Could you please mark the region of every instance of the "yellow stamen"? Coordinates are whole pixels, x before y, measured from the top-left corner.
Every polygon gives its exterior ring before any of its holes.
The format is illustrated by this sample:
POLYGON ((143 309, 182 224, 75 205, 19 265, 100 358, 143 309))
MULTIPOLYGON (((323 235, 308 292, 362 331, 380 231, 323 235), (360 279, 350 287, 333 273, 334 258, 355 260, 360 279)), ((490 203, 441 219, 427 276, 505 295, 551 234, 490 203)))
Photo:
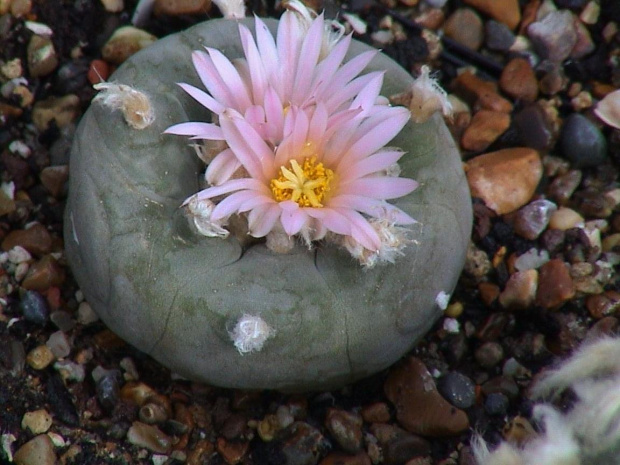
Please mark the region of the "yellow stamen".
POLYGON ((303 165, 301 165, 295 160, 290 160, 290 165, 292 169, 282 166, 278 177, 271 180, 270 185, 275 200, 279 202, 287 200, 291 200, 299 204, 300 207, 312 207, 319 208, 324 207, 322 203, 329 189, 330 183, 334 175, 333 171, 324 167, 323 163, 317 163, 315 156, 304 159, 303 165))

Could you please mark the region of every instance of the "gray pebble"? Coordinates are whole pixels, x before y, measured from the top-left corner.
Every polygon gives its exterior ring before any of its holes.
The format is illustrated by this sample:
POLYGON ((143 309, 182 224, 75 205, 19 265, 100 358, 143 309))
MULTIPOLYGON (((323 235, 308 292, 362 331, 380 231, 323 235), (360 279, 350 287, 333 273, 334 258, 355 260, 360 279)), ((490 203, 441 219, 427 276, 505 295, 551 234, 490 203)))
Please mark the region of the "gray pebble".
POLYGON ((493 393, 488 395, 485 401, 484 407, 487 414, 494 416, 498 416, 505 415, 507 411, 509 405, 509 401, 507 397, 503 394, 499 393, 493 393))
POLYGON ((570 54, 577 41, 577 35, 574 24, 574 16, 570 11, 566 10, 551 11, 539 21, 533 23, 527 28, 528 35, 532 42, 537 53, 544 59, 548 59, 553 62, 559 63, 566 59, 570 54))
POLYGON ((42 295, 35 291, 26 291, 22 297, 20 304, 20 308, 26 320, 33 323, 43 326, 47 323, 49 316, 49 309, 46 300, 42 295))
POLYGON ((536 104, 533 104, 528 106, 515 115, 514 122, 517 128, 521 142, 525 146, 533 148, 537 150, 547 150, 553 145, 554 141, 553 127, 552 123, 540 106, 536 104))
POLYGON ((563 153, 566 158, 571 161, 574 167, 578 168, 593 167, 599 165, 605 161, 607 157, 607 144, 605 139, 600 130, 587 118, 581 114, 573 113, 566 119, 562 129, 560 142, 563 153))
POLYGON ((504 356, 504 352, 502 347, 499 343, 495 342, 486 342, 479 347, 475 352, 474 356, 479 365, 485 368, 490 368, 496 366, 500 362, 501 362, 504 356))
POLYGON ((458 372, 450 372, 438 380, 437 387, 442 396, 453 405, 458 408, 464 409, 472 406, 475 401, 475 386, 471 379, 464 375, 458 372))
POLYGON ((505 24, 492 20, 486 21, 485 30, 485 42, 488 48, 492 50, 505 52, 509 50, 516 40, 514 33, 505 24))
POLYGON ((96 386, 97 399, 102 407, 107 411, 111 411, 117 403, 119 398, 120 385, 121 375, 119 370, 106 370, 105 374, 98 379, 96 386))

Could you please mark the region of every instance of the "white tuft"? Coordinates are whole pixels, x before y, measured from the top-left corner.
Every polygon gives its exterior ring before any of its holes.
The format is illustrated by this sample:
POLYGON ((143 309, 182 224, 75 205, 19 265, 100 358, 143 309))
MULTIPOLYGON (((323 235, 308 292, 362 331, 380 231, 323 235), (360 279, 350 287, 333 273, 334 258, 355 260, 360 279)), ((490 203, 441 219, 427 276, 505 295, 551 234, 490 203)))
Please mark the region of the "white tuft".
POLYGON ((224 228, 225 219, 218 221, 212 221, 211 216, 216 204, 208 199, 198 200, 196 196, 192 196, 187 204, 187 215, 191 220, 199 233, 207 237, 218 237, 224 239, 228 237, 229 231, 224 228))
POLYGON ((244 314, 239 320, 236 325, 230 336, 240 354, 244 354, 256 351, 260 351, 267 339, 274 336, 275 330, 268 325, 261 317, 244 314))
POLYGON ((392 222, 385 218, 378 219, 374 218, 368 221, 375 230, 380 238, 381 244, 377 251, 372 251, 365 248, 351 236, 345 236, 343 243, 344 247, 348 250, 350 254, 360 262, 365 268, 372 268, 379 264, 394 263, 397 257, 404 255, 403 249, 413 241, 408 237, 410 230, 403 227, 397 226, 392 222))
POLYGON ((435 302, 441 310, 446 310, 447 307, 451 297, 452 296, 444 291, 440 291, 437 295, 435 299, 435 302))
POLYGON ((412 121, 418 123, 422 123, 428 120, 435 112, 440 111, 446 118, 452 115, 452 106, 448 99, 447 94, 434 78, 430 77, 430 67, 426 66, 422 66, 420 75, 416 78, 412 86, 412 98, 409 106, 412 121))
POLYGON ((213 1, 219 9, 225 19, 241 19, 245 17, 246 13, 246 9, 245 4, 243 0, 213 0, 213 1))
POLYGON ((106 82, 102 82, 94 85, 95 89, 101 91, 93 100, 93 102, 99 102, 103 105, 115 110, 121 111, 127 124, 135 129, 141 130, 151 125, 155 119, 154 112, 149 99, 145 94, 126 85, 106 82))

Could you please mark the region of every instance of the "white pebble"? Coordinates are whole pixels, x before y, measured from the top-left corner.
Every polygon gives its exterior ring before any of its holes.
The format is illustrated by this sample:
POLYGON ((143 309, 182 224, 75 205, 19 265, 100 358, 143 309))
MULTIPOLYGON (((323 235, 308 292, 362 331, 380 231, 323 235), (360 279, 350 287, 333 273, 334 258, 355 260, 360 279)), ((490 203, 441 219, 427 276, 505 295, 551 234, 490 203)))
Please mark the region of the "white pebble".
POLYGON ((443 329, 449 333, 454 334, 458 334, 460 331, 460 325, 458 321, 456 319, 452 318, 445 318, 443 322, 443 329))
POLYGON ((547 250, 540 250, 540 251, 535 248, 531 248, 526 252, 518 257, 515 261, 514 266, 519 271, 523 271, 531 269, 538 269, 544 264, 548 262, 550 258, 547 250))

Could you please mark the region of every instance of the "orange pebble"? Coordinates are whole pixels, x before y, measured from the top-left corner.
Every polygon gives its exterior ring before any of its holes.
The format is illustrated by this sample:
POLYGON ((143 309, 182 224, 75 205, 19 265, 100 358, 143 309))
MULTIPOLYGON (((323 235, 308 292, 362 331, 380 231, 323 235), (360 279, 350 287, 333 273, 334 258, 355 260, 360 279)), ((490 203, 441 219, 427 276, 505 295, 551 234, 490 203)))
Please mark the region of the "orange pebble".
POLYGON ((95 84, 106 81, 110 74, 110 67, 108 63, 103 60, 95 59, 90 64, 87 76, 90 83, 94 85, 95 84))

